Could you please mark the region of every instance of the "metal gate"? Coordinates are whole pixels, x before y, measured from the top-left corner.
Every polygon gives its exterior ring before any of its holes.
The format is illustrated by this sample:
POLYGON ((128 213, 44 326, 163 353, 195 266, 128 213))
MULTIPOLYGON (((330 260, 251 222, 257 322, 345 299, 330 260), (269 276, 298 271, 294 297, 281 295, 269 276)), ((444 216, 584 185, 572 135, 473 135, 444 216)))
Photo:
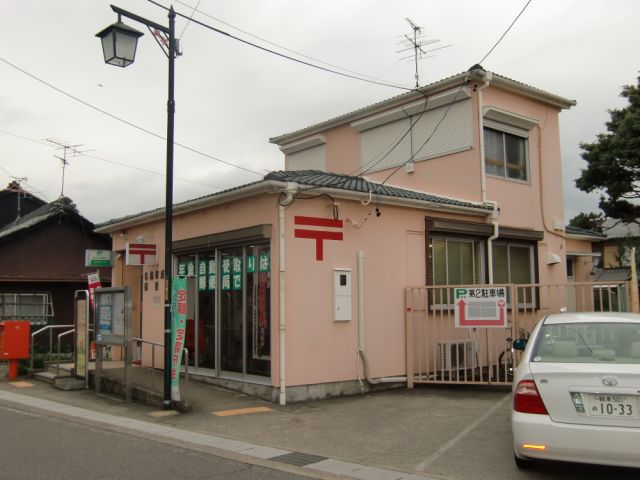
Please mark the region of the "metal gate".
POLYGON ((630 282, 545 284, 516 285, 458 285, 411 287, 405 289, 406 346, 407 382, 409 389, 417 383, 438 384, 465 384, 510 385, 513 371, 516 367, 521 353, 512 350, 512 340, 519 338, 527 338, 535 325, 544 315, 557 312, 616 311, 625 312, 630 310, 630 282), (506 327, 483 328, 455 328, 454 292, 455 288, 480 289, 506 288, 507 301, 506 310, 507 320, 506 327))

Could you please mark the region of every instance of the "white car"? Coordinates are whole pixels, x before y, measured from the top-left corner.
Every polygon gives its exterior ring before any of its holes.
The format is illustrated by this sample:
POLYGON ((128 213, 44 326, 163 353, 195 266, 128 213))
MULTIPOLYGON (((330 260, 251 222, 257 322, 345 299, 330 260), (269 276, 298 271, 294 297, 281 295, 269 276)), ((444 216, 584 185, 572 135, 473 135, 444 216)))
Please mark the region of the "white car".
POLYGON ((514 349, 524 349, 520 364, 514 373, 512 419, 515 461, 519 468, 528 467, 534 460, 553 460, 640 468, 640 315, 621 313, 564 313, 546 316, 537 324, 524 348, 524 342, 514 342, 514 349))

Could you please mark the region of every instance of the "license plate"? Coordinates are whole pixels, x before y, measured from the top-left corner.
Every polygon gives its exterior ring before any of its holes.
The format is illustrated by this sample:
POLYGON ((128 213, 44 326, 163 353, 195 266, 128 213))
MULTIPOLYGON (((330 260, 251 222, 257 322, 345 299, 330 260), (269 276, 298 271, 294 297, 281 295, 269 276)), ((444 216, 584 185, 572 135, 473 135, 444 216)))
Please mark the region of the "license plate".
POLYGON ((638 418, 638 405, 636 396, 611 394, 589 394, 589 405, 588 414, 591 416, 629 418, 638 418))

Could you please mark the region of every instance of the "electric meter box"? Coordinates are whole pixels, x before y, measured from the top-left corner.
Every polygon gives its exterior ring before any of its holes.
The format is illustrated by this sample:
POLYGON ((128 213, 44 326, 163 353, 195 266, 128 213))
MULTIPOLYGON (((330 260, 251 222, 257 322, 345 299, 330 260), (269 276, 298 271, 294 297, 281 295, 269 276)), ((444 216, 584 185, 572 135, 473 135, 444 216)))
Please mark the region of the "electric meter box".
POLYGON ((334 312, 334 321, 350 321, 352 318, 352 271, 349 269, 333 269, 333 276, 334 312))

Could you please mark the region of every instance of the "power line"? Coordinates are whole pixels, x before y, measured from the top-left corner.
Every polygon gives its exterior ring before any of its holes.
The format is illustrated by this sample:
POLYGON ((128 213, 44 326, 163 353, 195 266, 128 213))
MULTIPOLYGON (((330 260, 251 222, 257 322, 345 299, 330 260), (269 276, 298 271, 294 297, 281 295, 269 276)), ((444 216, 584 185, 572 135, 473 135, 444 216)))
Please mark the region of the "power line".
POLYGON ((195 8, 180 0, 176 0, 175 3, 180 4, 197 12, 204 16, 223 24, 246 35, 264 42, 268 44, 312 61, 356 75, 363 78, 367 78, 383 82, 386 80, 373 76, 364 74, 330 63, 318 59, 276 43, 275 43, 257 35, 253 34, 234 25, 198 9, 199 1, 195 8))
MULTIPOLYGON (((100 113, 143 132, 162 140, 166 141, 166 137, 156 133, 122 118, 110 113, 83 100, 61 89, 12 63, 1 57, 0 61, 61 94, 66 96, 100 113)), ((176 146, 213 160, 257 175, 263 177, 262 173, 250 169, 219 158, 213 156, 186 145, 174 142, 176 146)))
MULTIPOLYGON (((35 188, 29 184, 25 181, 20 183, 27 186, 30 190, 39 194, 46 200, 49 201, 48 197, 41 191, 35 188)), ((14 176, 10 171, 9 171, 4 167, 0 164, 0 169, 4 171, 8 176, 15 179, 19 177, 14 176)))
POLYGON ((531 2, 533 0, 528 0, 518 15, 517 15, 509 26, 500 37, 487 53, 477 64, 481 64, 493 51, 503 39, 513 26, 520 17, 524 12, 531 2))
MULTIPOLYGON (((465 81, 460 88, 455 97, 448 105, 447 109, 431 134, 417 151, 414 155, 413 153, 410 158, 401 164, 389 174, 381 184, 382 186, 403 167, 413 160, 417 154, 421 151, 435 134, 438 128, 445 119, 449 112, 453 103, 455 103, 464 85, 465 81)), ((528 0, 522 9, 514 19, 509 26, 500 37, 487 53, 476 65, 480 66, 483 61, 488 57, 501 42, 532 1, 533 0, 528 0)), ((395 148, 399 142, 391 148, 395 148)))
MULTIPOLYGON (((409 91, 413 89, 381 81, 373 80, 357 75, 342 72, 332 69, 324 67, 299 59, 290 56, 262 46, 236 36, 200 21, 191 18, 190 21, 203 27, 237 41, 263 51, 300 64, 316 69, 353 79, 388 87, 409 91)), ((170 10, 169 9, 153 0, 146 1, 166 10, 170 10)), ((176 11, 176 15, 189 20, 189 17, 176 11)))
MULTIPOLYGON (((78 152, 81 156, 126 168, 158 176, 165 177, 166 173, 143 168, 122 162, 120 162, 89 154, 86 152, 78 152)), ((176 180, 217 190, 223 190, 229 187, 221 187, 203 183, 188 179, 176 176, 172 177, 176 180)), ((23 136, 2 130, 0 130, 0 133, 11 136, 34 143, 46 146, 50 146, 50 144, 39 140, 23 136)))
POLYGON ((193 7, 193 10, 191 15, 189 19, 185 25, 181 33, 178 38, 179 39, 181 39, 190 23, 191 19, 192 19, 196 12, 198 12, 198 8, 201 2, 201 0, 198 0, 198 1, 195 7, 193 7))

